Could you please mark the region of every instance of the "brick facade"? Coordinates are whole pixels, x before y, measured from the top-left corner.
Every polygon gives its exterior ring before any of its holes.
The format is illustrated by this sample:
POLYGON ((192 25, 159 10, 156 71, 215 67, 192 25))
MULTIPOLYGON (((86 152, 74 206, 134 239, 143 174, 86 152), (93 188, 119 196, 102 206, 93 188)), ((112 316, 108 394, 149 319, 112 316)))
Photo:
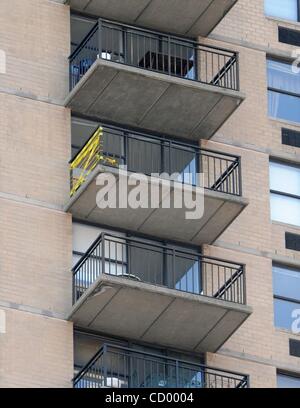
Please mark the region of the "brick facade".
MULTIPOLYGON (((0 19, 0 49, 5 51, 7 59, 7 74, 0 74, 0 243, 0 308, 6 312, 6 333, 0 334, 0 387, 70 387, 73 373, 73 326, 65 320, 71 305, 71 264, 72 218, 62 210, 68 198, 69 186, 68 161, 71 154, 70 111, 62 106, 68 91, 68 56, 70 52, 70 8, 58 2, 46 0, 2 0, 0 19)), ((265 17, 263 0, 239 0, 210 36, 200 42, 238 51, 240 55, 240 72, 241 90, 248 96, 241 106, 210 141, 202 141, 201 146, 242 156, 243 194, 251 203, 213 246, 204 246, 204 254, 244 263, 247 267, 247 284, 248 304, 253 307, 254 313, 244 325, 228 340, 217 354, 207 354, 207 364, 249 374, 251 387, 276 387, 276 369, 287 370, 300 374, 300 359, 289 355, 288 340, 297 336, 274 327, 272 273, 272 260, 300 267, 300 253, 285 249, 285 231, 300 234, 299 228, 271 222, 269 200, 269 156, 300 163, 300 149, 281 144, 281 126, 298 130, 295 124, 281 122, 268 118, 266 60, 267 54, 290 57, 294 47, 278 42, 278 25, 299 30, 300 25, 265 17)))

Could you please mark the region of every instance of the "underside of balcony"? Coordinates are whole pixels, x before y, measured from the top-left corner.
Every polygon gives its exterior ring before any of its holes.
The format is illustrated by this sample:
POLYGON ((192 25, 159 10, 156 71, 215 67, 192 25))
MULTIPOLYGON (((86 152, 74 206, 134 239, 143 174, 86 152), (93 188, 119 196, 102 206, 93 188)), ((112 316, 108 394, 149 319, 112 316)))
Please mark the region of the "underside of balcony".
MULTIPOLYGON (((119 175, 118 170, 107 166, 99 165, 89 174, 85 182, 71 198, 65 209, 78 219, 112 227, 122 228, 157 237, 200 245, 207 243, 211 244, 215 241, 243 210, 248 204, 247 200, 241 197, 220 192, 191 186, 189 187, 192 191, 193 200, 200 202, 203 195, 203 200, 199 206, 203 204, 203 215, 198 219, 187 219, 187 213, 192 211, 184 205, 180 208, 174 208, 171 204, 170 208, 164 208, 163 203, 174 203, 174 196, 177 191, 176 185, 171 183, 171 189, 160 190, 160 200, 158 208, 151 208, 151 201, 150 178, 147 178, 149 193, 149 201, 145 203, 147 208, 117 208, 102 208, 97 201, 97 195, 100 189, 96 182, 98 176, 104 173, 109 172, 115 176, 115 191, 120 191, 119 175)), ((128 186, 128 195, 135 187, 128 186)))
POLYGON ((224 17, 238 0, 185 0, 184 2, 181 0, 121 0, 66 0, 72 9, 89 14, 140 26, 172 33, 176 34, 185 35, 190 37, 207 36, 213 29, 224 17))
POLYGON ((134 127, 167 134, 177 137, 195 140, 211 138, 214 134, 240 105, 244 98, 240 92, 185 79, 125 65, 102 59, 97 59, 88 71, 70 93, 65 103, 73 112, 134 127))
POLYGON ((152 285, 127 278, 102 274, 84 293, 75 304, 68 318, 78 327, 95 331, 123 337, 190 351, 201 352, 216 352, 225 342, 251 314, 251 308, 244 305, 227 302, 223 300, 201 296, 152 285))

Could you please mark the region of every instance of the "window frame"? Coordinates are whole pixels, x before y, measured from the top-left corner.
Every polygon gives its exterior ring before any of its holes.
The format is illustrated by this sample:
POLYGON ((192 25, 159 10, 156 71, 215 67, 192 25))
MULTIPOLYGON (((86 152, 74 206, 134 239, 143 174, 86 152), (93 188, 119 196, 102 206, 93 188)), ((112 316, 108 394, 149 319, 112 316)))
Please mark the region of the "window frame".
MULTIPOLYGON (((269 164, 269 172, 270 182, 271 180, 271 163, 275 163, 283 165, 290 167, 298 168, 300 171, 300 165, 294 163, 286 162, 285 161, 270 157, 269 164)), ((300 195, 290 193, 272 189, 270 188, 270 208, 271 206, 271 197, 272 193, 274 195, 281 196, 293 199, 299 200, 300 203, 300 195)), ((296 228, 300 228, 300 226, 298 226, 294 224, 287 223, 283 221, 278 221, 284 224, 294 225, 296 228)), ((273 222, 277 222, 277 221, 272 219, 272 213, 271 216, 271 221, 273 222)))
MULTIPOLYGON (((265 16, 270 18, 286 20, 287 21, 295 23, 299 23, 300 21, 300 0, 296 0, 297 10, 297 20, 293 20, 287 19, 283 17, 277 16, 267 15, 265 11, 265 16)), ((266 3, 266 0, 263 2, 266 3)))
POLYGON ((281 377, 287 377, 291 379, 294 379, 299 380, 299 385, 300 383, 300 374, 278 370, 277 371, 277 376, 276 374, 277 384, 277 389, 278 387, 278 379, 279 375, 281 377))
MULTIPOLYGON (((300 300, 279 295, 276 295, 274 289, 274 284, 273 286, 273 300, 274 320, 274 325, 276 329, 283 330, 287 330, 292 331, 283 327, 279 327, 275 325, 275 300, 280 300, 280 301, 292 303, 299 306, 300 309, 300 300)), ((283 268, 281 269, 297 271, 300 276, 300 269, 296 267, 294 267, 287 265, 273 262, 272 267, 272 275, 274 280, 274 267, 283 268)))
MULTIPOLYGON (((300 103, 300 92, 298 93, 286 90, 276 88, 269 86, 268 64, 268 61, 273 61, 275 62, 289 64, 290 66, 293 64, 293 60, 289 58, 286 58, 282 57, 282 58, 267 54, 266 58, 267 64, 266 62, 267 74, 267 93, 272 92, 283 95, 294 97, 299 99, 299 105, 300 103)), ((300 122, 292 121, 290 119, 280 118, 282 117, 271 116, 269 113, 269 105, 268 107, 268 116, 270 119, 283 121, 295 123, 299 126, 300 126, 300 122)), ((299 19, 300 17, 300 0, 298 0, 299 4, 299 19)), ((269 104, 269 100, 268 103, 269 104)))

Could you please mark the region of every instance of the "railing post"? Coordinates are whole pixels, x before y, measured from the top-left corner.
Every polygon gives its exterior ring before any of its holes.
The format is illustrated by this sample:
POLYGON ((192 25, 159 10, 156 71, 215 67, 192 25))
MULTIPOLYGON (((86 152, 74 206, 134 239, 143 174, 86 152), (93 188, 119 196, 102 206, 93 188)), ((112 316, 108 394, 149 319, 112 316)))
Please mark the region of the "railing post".
POLYGON ((107 378, 108 374, 107 363, 107 344, 104 344, 103 349, 103 369, 104 383, 104 387, 107 387, 107 378))
POLYGON ((241 157, 238 157, 238 168, 239 184, 239 196, 242 196, 243 189, 242 188, 242 170, 241 161, 241 157))
POLYGON ((102 42, 102 20, 100 19, 98 19, 98 58, 102 58, 103 45, 102 42))
POLYGON ((72 285, 73 301, 73 306, 76 303, 77 299, 75 288, 75 280, 76 276, 73 271, 72 269, 72 285))
POLYGON ((128 353, 128 388, 134 388, 134 385, 137 386, 135 385, 137 384, 133 384, 132 379, 132 366, 133 366, 132 362, 132 358, 133 358, 131 354, 132 353, 128 353))
POLYGON ((201 184, 200 181, 201 166, 202 168, 200 160, 201 154, 199 149, 196 149, 195 154, 195 161, 196 159, 195 168, 196 176, 195 183, 196 187, 204 187, 204 184, 203 186, 199 185, 201 184))
POLYGON ((168 36, 168 72, 170 76, 171 74, 171 38, 172 37, 168 36))
POLYGON ((172 279, 172 286, 174 286, 173 288, 174 290, 176 286, 175 283, 176 266, 176 253, 174 247, 172 250, 172 276, 173 274, 172 279))
POLYGON ((235 67, 237 68, 235 68, 236 74, 236 90, 238 91, 240 90, 240 86, 239 69, 239 53, 237 52, 235 53, 236 57, 236 63, 235 67))
POLYGON ((246 388, 250 388, 250 375, 246 375, 245 377, 246 377, 247 384, 246 388))
POLYGON ((179 388, 179 363, 177 359, 176 362, 176 388, 179 388))
POLYGON ((71 164, 69 164, 70 168, 69 166, 70 172, 70 195, 73 189, 73 170, 71 164))
POLYGON ((104 274, 105 272, 105 233, 102 232, 101 235, 101 265, 102 265, 101 269, 101 273, 104 274))
POLYGON ((247 287, 246 282, 246 266, 244 265, 242 266, 243 270, 243 304, 247 305, 247 300, 246 285, 247 287))
POLYGON ((198 270, 199 288, 199 293, 197 294, 201 295, 203 292, 203 295, 205 295, 204 290, 203 276, 202 267, 202 257, 198 256, 198 270))

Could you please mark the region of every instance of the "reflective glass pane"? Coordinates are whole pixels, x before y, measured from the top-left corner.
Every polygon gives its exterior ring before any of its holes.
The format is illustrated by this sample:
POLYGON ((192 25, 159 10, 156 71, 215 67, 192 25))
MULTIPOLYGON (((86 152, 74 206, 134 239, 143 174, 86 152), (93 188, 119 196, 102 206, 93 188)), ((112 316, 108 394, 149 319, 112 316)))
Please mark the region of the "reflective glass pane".
POLYGON ((294 311, 299 310, 300 310, 300 304, 283 300, 278 299, 274 299, 274 322, 276 327, 279 328, 286 329, 290 331, 292 331, 292 326, 296 319, 293 316, 294 311))
POLYGON ((300 377, 296 377, 279 374, 278 373, 277 380, 277 384, 278 388, 300 388, 300 377))
POLYGON ((300 73, 292 69, 293 67, 291 63, 269 59, 267 60, 268 78, 268 87, 293 93, 300 94, 300 73))
POLYGON ((85 38, 95 25, 97 21, 89 19, 83 17, 72 15, 71 18, 71 49, 73 53, 84 38, 85 38))
POLYGON ((72 120, 71 124, 72 138, 72 159, 78 151, 84 146, 96 130, 98 128, 99 124, 95 122, 81 119, 73 117, 72 120))
POLYGON ((290 269, 292 268, 286 268, 278 266, 273 266, 273 286, 274 294, 280 296, 292 299, 299 300, 300 302, 300 270, 290 269))
POLYGON ((298 123, 300 123, 300 114, 299 116, 300 108, 300 97, 293 96, 272 91, 268 91, 268 112, 270 117, 298 123))
POLYGON ((270 162, 270 189, 273 190, 295 195, 300 197, 300 167, 297 167, 274 162, 270 162))
POLYGON ((271 194, 271 220, 276 221, 297 226, 300 226, 300 199, 292 198, 275 194, 271 194))
POLYGON ((297 0, 265 0, 265 14, 268 16, 276 17, 290 20, 297 21, 297 0))

